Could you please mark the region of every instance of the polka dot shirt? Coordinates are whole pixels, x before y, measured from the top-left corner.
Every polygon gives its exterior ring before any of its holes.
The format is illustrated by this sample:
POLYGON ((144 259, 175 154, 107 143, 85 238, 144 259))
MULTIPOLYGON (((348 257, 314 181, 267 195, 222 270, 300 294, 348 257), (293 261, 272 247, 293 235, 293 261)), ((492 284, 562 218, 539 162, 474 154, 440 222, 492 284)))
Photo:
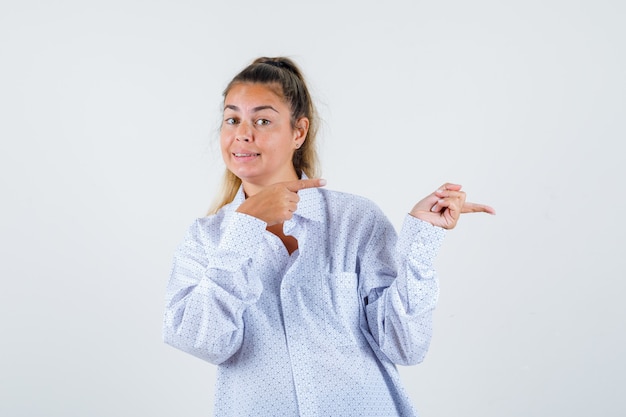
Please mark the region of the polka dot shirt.
POLYGON ((433 262, 444 237, 444 230, 407 215, 399 234, 376 205, 363 197, 321 188, 300 190, 300 201, 292 219, 284 223, 284 232, 297 238, 299 248, 290 255, 280 239, 267 230, 264 221, 234 211, 245 198, 241 188, 233 201, 214 215, 198 219, 192 224, 175 254, 171 275, 167 288, 163 335, 166 343, 218 366, 215 405, 215 416, 305 416, 309 417, 330 416, 413 416, 417 415, 399 380, 396 364, 409 365, 421 362, 427 352, 432 332, 432 313, 438 297, 438 284, 433 262))

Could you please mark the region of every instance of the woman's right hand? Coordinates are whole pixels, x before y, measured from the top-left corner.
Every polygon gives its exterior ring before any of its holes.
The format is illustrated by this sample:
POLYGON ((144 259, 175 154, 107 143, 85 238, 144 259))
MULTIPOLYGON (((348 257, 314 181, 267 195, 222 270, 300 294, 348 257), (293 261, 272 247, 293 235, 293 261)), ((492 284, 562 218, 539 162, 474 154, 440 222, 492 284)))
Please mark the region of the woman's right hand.
POLYGON ((280 224, 287 220, 291 219, 300 199, 297 192, 303 189, 319 187, 324 186, 327 182, 323 179, 302 179, 291 181, 278 183, 270 185, 254 195, 247 198, 235 211, 250 215, 266 222, 268 227, 276 224, 280 224))

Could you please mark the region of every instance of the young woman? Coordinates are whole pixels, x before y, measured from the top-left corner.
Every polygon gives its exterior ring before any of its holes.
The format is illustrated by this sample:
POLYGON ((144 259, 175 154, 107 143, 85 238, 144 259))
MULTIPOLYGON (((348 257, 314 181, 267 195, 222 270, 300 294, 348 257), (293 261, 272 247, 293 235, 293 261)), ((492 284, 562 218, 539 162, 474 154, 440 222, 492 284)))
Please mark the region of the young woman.
POLYGON ((317 178, 318 165, 315 145, 317 116, 301 71, 290 58, 258 58, 233 79, 224 92, 221 150, 226 167, 223 192, 209 216, 195 220, 175 255, 166 297, 163 340, 172 346, 218 365, 215 405, 216 416, 412 416, 417 415, 401 385, 395 365, 418 364, 427 352, 431 336, 432 314, 439 293, 433 262, 447 229, 454 228, 462 212, 495 212, 488 206, 467 202, 459 184, 445 184, 416 204, 407 215, 399 235, 377 206, 365 198, 322 188, 326 181, 317 178))

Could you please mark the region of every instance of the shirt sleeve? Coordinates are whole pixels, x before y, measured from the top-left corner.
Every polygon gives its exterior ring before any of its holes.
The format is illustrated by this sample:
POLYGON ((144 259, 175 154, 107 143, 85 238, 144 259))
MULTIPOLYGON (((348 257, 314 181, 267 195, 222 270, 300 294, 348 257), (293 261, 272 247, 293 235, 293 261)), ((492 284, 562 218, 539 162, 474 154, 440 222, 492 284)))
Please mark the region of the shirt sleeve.
POLYGON ((244 310, 258 300, 263 288, 260 277, 248 275, 255 251, 261 242, 266 225, 263 221, 242 213, 230 212, 224 219, 223 230, 217 223, 211 227, 200 219, 191 226, 175 254, 170 277, 166 290, 166 304, 163 327, 163 336, 165 343, 212 363, 218 364, 226 360, 238 350, 242 342, 244 328, 243 317, 244 310))
POLYGON ((373 230, 363 256, 360 271, 361 289, 365 302, 367 326, 372 341, 391 362, 402 365, 413 365, 423 360, 429 347, 432 334, 432 314, 437 302, 439 292, 437 275, 433 264, 445 235, 445 230, 407 214, 397 240, 392 225, 385 219, 374 223, 373 230))

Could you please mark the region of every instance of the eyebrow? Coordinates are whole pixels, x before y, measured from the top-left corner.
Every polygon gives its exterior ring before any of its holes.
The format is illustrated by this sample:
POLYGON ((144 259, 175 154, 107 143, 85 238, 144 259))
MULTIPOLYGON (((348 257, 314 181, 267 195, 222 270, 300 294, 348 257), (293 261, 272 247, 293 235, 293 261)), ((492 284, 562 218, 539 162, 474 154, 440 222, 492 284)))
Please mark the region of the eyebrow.
MULTIPOLYGON (((275 108, 269 105, 263 105, 252 108, 252 112, 256 112, 261 111, 267 109, 273 110, 274 112, 279 113, 275 108)), ((237 106, 233 105, 226 105, 224 108, 225 110, 228 109, 235 111, 240 111, 240 110, 237 106)))

